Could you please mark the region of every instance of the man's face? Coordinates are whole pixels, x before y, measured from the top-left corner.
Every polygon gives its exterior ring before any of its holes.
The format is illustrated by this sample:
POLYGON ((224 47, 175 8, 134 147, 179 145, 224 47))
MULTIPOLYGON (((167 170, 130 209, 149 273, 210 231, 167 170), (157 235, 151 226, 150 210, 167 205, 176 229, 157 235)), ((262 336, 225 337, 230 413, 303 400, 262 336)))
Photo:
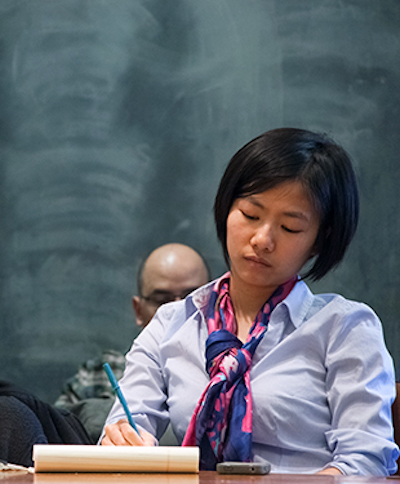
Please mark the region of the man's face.
POLYGON ((163 304, 185 298, 187 295, 200 286, 208 282, 208 276, 207 271, 200 257, 196 253, 196 258, 188 254, 178 257, 174 254, 170 254, 160 260, 149 259, 144 266, 142 280, 142 295, 133 297, 133 304, 136 316, 136 321, 139 326, 146 326, 154 315, 157 309, 163 304))
POLYGON ((183 299, 200 285, 194 284, 189 280, 185 282, 182 280, 181 288, 177 290, 175 284, 171 281, 164 280, 166 281, 157 281, 153 284, 148 286, 146 292, 142 291, 144 295, 140 297, 141 303, 141 309, 142 317, 144 322, 143 326, 147 325, 148 323, 154 315, 156 311, 162 304, 183 299))

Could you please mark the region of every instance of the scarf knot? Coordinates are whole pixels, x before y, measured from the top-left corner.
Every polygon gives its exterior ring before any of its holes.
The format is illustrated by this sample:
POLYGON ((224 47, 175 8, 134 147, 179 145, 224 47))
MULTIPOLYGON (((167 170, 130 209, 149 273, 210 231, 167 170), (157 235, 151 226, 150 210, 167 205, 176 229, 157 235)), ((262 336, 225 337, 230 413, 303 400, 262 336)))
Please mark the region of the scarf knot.
POLYGON ((209 336, 206 343, 206 368, 212 380, 219 372, 225 376, 228 388, 242 378, 251 365, 252 356, 254 352, 256 345, 249 350, 237 337, 225 329, 221 329, 213 332, 209 336))

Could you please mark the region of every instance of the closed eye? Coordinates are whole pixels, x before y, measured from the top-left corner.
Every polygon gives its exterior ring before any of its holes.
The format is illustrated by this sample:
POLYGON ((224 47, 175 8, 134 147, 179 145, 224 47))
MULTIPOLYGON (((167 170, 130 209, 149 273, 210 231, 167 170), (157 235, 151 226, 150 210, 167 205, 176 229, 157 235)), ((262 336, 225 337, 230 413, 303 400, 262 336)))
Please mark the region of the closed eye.
POLYGON ((245 217, 246 218, 250 220, 258 220, 258 217, 250 215, 242 210, 241 211, 242 213, 245 217))
POLYGON ((302 231, 300 230, 294 230, 289 228, 285 226, 282 226, 282 227, 286 232, 296 234, 296 233, 300 233, 302 231))

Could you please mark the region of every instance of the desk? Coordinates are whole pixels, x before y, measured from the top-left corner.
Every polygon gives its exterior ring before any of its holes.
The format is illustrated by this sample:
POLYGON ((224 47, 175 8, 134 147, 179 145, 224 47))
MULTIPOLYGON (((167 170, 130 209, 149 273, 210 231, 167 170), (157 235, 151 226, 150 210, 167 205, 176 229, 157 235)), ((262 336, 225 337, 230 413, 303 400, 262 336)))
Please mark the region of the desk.
POLYGON ((304 475, 276 474, 261 476, 220 475, 211 471, 203 471, 198 474, 110 474, 103 473, 95 474, 90 473, 70 474, 63 473, 53 474, 48 473, 30 474, 18 474, 8 471, 0 473, 0 484, 394 484, 400 481, 400 476, 395 476, 387 479, 379 477, 357 477, 335 476, 304 475))

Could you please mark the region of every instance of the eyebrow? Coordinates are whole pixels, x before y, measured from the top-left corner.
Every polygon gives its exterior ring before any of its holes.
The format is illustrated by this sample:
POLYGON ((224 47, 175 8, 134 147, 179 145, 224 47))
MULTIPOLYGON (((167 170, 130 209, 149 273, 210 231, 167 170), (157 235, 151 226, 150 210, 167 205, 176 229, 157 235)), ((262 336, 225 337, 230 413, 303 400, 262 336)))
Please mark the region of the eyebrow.
MULTIPOLYGON (((309 222, 310 218, 307 215, 300 211, 289 211, 287 212, 283 212, 283 215, 286 216, 302 220, 309 222)), ((246 197, 243 197, 243 199, 247 199, 250 203, 262 209, 264 209, 265 208, 263 204, 258 201, 253 195, 250 195, 246 197)))
POLYGON ((300 219, 308 222, 309 221, 309 217, 302 212, 284 212, 284 215, 290 217, 300 219))

